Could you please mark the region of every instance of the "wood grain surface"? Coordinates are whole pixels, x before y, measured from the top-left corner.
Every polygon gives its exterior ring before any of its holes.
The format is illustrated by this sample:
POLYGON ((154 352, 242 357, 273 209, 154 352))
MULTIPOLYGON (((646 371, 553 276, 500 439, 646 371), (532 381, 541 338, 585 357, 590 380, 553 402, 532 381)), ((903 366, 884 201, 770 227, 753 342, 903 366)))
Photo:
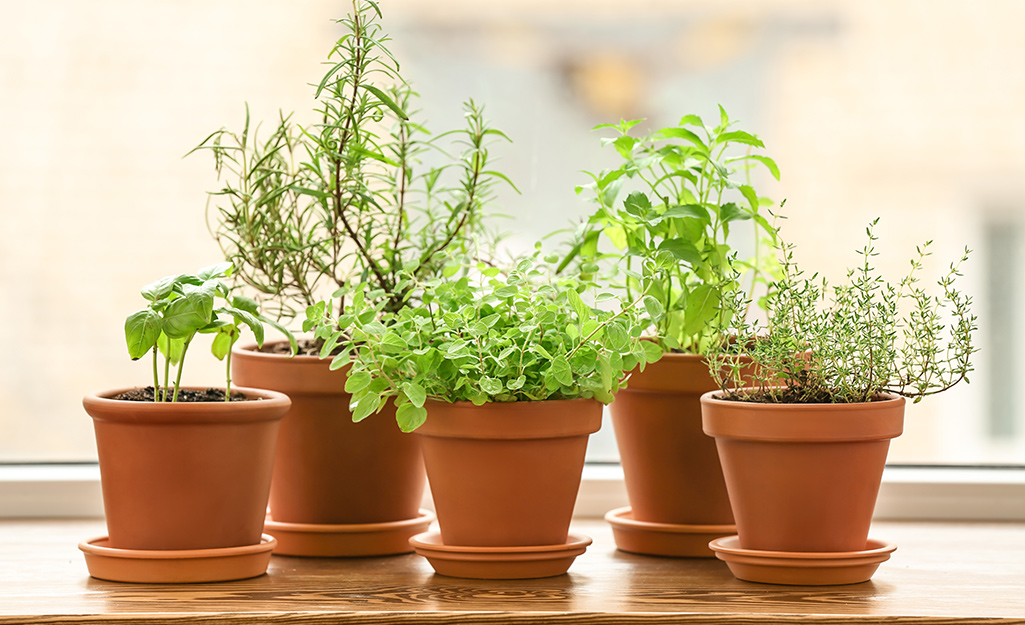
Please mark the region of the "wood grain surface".
POLYGON ((898 550, 869 583, 825 588, 772 586, 738 581, 720 561, 659 558, 617 552, 609 526, 599 520, 576 520, 572 532, 592 536, 594 543, 565 576, 541 580, 477 581, 436 576, 425 560, 417 556, 349 559, 273 558, 267 576, 236 582, 188 585, 138 585, 107 582, 89 578, 77 542, 104 533, 102 520, 0 521, 0 625, 55 623, 170 623, 367 624, 410 622, 438 625, 460 623, 640 624, 645 623, 824 623, 1025 623, 1025 524, 876 523, 872 536, 897 543, 898 550))

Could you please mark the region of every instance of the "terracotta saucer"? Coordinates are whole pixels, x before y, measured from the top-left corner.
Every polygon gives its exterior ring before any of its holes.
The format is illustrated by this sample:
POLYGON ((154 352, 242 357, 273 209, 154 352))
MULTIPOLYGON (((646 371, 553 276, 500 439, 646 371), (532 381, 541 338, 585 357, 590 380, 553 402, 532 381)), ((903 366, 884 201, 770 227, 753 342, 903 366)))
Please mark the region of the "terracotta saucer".
POLYGON ((104 536, 84 541, 79 544, 79 549, 85 553, 86 564, 91 576, 103 580, 122 582, 149 583, 191 583, 228 581, 256 577, 266 572, 276 541, 272 536, 264 534, 260 544, 226 548, 186 550, 133 550, 108 547, 108 537, 104 536))
POLYGON ((747 581, 788 585, 837 585, 858 583, 868 581, 881 563, 889 559, 892 552, 896 550, 896 545, 876 540, 869 539, 865 550, 849 552, 790 552, 741 549, 738 536, 730 536, 711 541, 710 546, 718 558, 725 561, 736 578, 747 581))
POLYGON ((736 533, 736 525, 690 525, 646 522, 633 519, 631 507, 624 507, 609 511, 604 518, 612 527, 618 549, 632 553, 661 556, 713 558, 715 554, 709 547, 709 541, 736 533))
POLYGON ((279 544, 274 551, 275 555, 318 557, 354 557, 390 555, 408 553, 414 550, 409 543, 409 537, 425 531, 436 518, 432 512, 421 509, 417 517, 400 521, 359 524, 338 524, 334 525, 289 523, 274 521, 269 514, 265 522, 264 531, 276 538, 279 544))
POLYGON ((592 541, 589 537, 570 535, 565 543, 560 545, 496 547, 451 546, 442 544, 440 532, 430 532, 416 535, 408 540, 416 552, 426 558, 438 574, 454 577, 477 579, 523 579, 551 577, 566 573, 575 558, 583 553, 592 541))

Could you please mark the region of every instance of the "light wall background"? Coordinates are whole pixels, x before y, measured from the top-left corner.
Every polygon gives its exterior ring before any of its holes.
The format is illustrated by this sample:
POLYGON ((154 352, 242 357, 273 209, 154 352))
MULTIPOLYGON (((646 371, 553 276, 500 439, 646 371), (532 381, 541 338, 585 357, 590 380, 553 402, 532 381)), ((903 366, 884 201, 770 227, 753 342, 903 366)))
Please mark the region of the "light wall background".
MULTIPOLYGON (((1025 40, 1018 36, 1025 14, 1022 2, 781 0, 608 2, 512 0, 484 3, 461 0, 383 0, 384 23, 405 73, 422 95, 421 106, 432 129, 458 127, 461 101, 470 96, 486 104, 488 116, 516 142, 495 148, 500 166, 524 192, 498 198, 513 245, 524 247, 590 209, 572 191, 582 174, 611 163, 590 127, 626 116, 665 125, 692 111, 714 119, 717 102, 763 139, 782 170, 782 181, 758 180, 771 197, 786 200, 784 234, 798 246, 798 262, 838 280, 855 261, 867 222, 881 216, 878 265, 896 281, 918 243, 935 238, 935 274, 966 245, 976 251, 965 269, 964 286, 976 299, 982 349, 971 384, 909 408, 905 434, 893 443, 891 461, 935 463, 1025 463, 1025 406, 1020 399, 1022 258, 1025 170, 1025 40)), ((264 0, 88 0, 0 1, 0 260, 0 455, 0 461, 93 459, 91 424, 79 405, 86 390, 147 383, 147 365, 129 362, 123 343, 122 319, 141 305, 138 287, 166 274, 192 270, 220 259, 204 222, 205 193, 217 184, 208 155, 182 156, 219 126, 240 127, 246 100, 255 119, 271 119, 279 109, 309 111, 321 61, 340 32, 331 19, 347 11, 347 3, 310 0, 289 3, 264 0)), ((196 352, 185 375, 188 383, 219 384, 221 364, 196 352)), ((591 457, 609 459, 614 448, 607 433, 596 440, 591 457)))

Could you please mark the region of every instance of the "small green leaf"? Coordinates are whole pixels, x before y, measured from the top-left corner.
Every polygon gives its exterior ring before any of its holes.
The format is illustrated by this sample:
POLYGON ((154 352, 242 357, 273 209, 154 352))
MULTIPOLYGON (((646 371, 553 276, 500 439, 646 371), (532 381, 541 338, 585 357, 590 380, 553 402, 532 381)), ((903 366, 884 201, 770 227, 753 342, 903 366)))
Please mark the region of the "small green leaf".
POLYGON ((153 349, 156 345, 161 333, 161 320, 160 315, 151 309, 147 308, 134 313, 127 318, 125 324, 125 333, 129 354, 132 360, 137 360, 153 349))
POLYGON ((660 348, 656 342, 646 340, 640 342, 643 348, 645 361, 650 364, 659 361, 664 353, 661 347, 660 348))
POLYGON ((413 381, 408 381, 403 386, 403 391, 411 404, 417 407, 422 407, 426 400, 426 393, 424 388, 419 384, 413 381))
POLYGON ((707 284, 698 284, 687 296, 685 312, 684 333, 689 336, 698 335, 718 313, 719 299, 716 289, 707 284))
POLYGON ((613 373, 608 359, 603 357, 599 359, 599 365, 603 388, 608 389, 612 388, 613 378, 613 373))
POLYGON ((631 193, 624 201, 624 207, 627 212, 638 217, 642 217, 651 211, 651 204, 649 198, 642 192, 636 191, 631 193))
POLYGON ((664 250, 670 252, 678 259, 691 265, 698 265, 703 261, 700 253, 692 242, 686 239, 680 238, 666 239, 658 246, 658 250, 664 250))
POLYGON ((372 379, 370 374, 364 371, 350 371, 347 376, 344 387, 345 392, 352 394, 354 394, 366 388, 370 385, 372 379))
POLYGON ((764 148, 764 143, 754 135, 743 131, 729 131, 721 134, 717 136, 714 143, 717 145, 729 142, 732 143, 738 143, 764 148))
POLYGON ((552 368, 551 370, 554 377, 560 384, 567 386, 573 384, 573 372, 568 361, 567 361, 565 357, 560 355, 552 361, 552 368))
POLYGON ((689 130, 682 128, 666 128, 655 132, 654 139, 681 139, 691 143, 706 153, 708 152, 708 147, 697 134, 689 130))
POLYGON ((590 318, 591 314, 590 308, 585 304, 579 294, 573 289, 567 289, 566 294, 569 302, 577 315, 578 319, 582 323, 590 318))
POLYGON ((238 329, 231 325, 232 330, 222 331, 218 332, 213 341, 211 347, 211 353, 219 360, 223 360, 225 356, 229 353, 236 339, 238 329))
POLYGON ((352 411, 352 418, 353 422, 357 422, 361 421, 379 410, 383 402, 382 398, 378 395, 373 393, 368 393, 359 399, 354 408, 350 403, 350 408, 352 411))
POLYGON ((608 338, 608 346, 614 350, 623 350, 629 345, 629 335, 625 328, 618 323, 614 322, 605 327, 608 338))
POLYGON ((220 277, 229 277, 233 268, 232 262, 223 262, 202 268, 195 274, 202 280, 204 281, 220 277))
POLYGON ((411 403, 407 403, 398 407, 396 414, 396 419, 401 431, 408 433, 415 430, 425 423, 427 416, 427 410, 421 406, 416 406, 411 403))
POLYGON ((491 395, 497 395, 501 393, 503 389, 502 384, 499 380, 491 377, 482 377, 480 380, 480 385, 482 389, 485 392, 491 395))
POLYGON ((370 84, 362 83, 359 85, 371 92, 375 96, 384 104, 399 116, 400 119, 407 120, 408 118, 407 114, 395 102, 395 101, 380 89, 370 84))
POLYGON ((172 292, 176 276, 166 276, 158 280, 145 286, 141 291, 142 296, 149 301, 154 301, 162 299, 172 292))
POLYGON ((694 218, 706 223, 710 223, 709 211, 706 207, 699 204, 688 204, 684 205, 679 205, 671 206, 659 216, 664 219, 671 218, 694 218))
POLYGON ((663 305, 655 298, 650 295, 646 295, 643 299, 643 304, 651 319, 657 321, 662 315, 664 311, 663 305))
POLYGON ((255 316, 259 314, 259 307, 257 302, 249 297, 236 295, 231 299, 231 306, 234 308, 245 311, 255 316))
POLYGON ((163 331, 171 338, 183 338, 193 334, 210 322, 212 315, 213 296, 211 292, 186 284, 186 288, 195 289, 189 291, 185 296, 171 302, 164 314, 163 331))
POLYGON ((742 210, 734 203, 730 202, 722 205, 720 208, 720 220, 724 223, 741 220, 746 220, 751 218, 750 214, 742 210))

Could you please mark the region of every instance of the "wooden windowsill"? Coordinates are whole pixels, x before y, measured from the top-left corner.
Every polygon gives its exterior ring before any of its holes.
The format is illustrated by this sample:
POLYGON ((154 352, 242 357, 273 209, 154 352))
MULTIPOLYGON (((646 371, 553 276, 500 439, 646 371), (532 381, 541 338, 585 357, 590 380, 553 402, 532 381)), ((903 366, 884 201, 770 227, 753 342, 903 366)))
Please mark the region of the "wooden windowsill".
POLYGON ((0 625, 55 623, 271 623, 275 624, 332 623, 604 623, 944 623, 976 622, 1025 624, 1025 524, 880 522, 873 526, 872 536, 897 543, 898 549, 867 584, 819 588, 760 585, 735 580, 720 561, 644 557, 616 551, 609 526, 598 520, 575 520, 572 531, 592 536, 595 542, 566 575, 551 579, 515 581, 476 581, 436 576, 426 561, 416 555, 351 560, 273 557, 268 575, 246 581, 191 585, 136 585, 105 582, 89 578, 77 541, 105 533, 102 521, 90 520, 0 521, 0 625))

